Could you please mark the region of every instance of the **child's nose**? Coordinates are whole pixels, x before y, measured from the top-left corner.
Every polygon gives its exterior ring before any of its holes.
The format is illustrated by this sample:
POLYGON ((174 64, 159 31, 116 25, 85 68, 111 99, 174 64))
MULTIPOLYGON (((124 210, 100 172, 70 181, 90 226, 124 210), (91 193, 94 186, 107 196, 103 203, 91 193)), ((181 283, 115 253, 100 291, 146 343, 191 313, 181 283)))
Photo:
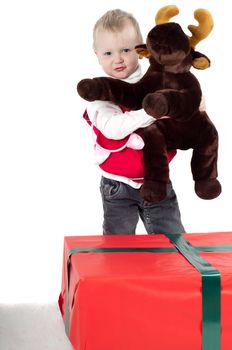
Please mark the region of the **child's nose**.
POLYGON ((119 63, 123 62, 123 57, 121 53, 119 52, 120 53, 116 53, 115 58, 115 63, 119 63))

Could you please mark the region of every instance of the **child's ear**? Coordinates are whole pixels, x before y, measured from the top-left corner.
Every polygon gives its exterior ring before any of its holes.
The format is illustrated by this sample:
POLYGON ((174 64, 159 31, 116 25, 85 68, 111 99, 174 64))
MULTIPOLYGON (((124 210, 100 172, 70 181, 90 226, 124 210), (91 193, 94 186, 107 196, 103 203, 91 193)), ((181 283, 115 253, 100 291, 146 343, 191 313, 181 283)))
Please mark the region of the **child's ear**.
POLYGON ((97 53, 98 52, 94 50, 94 52, 97 58, 99 65, 100 63, 99 58, 97 53))

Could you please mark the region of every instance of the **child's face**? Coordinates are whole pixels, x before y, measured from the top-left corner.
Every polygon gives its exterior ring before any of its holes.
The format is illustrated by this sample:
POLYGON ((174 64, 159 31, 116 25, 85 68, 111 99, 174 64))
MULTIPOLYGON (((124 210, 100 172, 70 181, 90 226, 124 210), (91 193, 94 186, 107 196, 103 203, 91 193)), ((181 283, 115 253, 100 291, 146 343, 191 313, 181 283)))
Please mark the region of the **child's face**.
POLYGON ((104 71, 108 75, 114 78, 121 79, 125 79, 133 73, 136 69, 138 65, 138 55, 134 49, 135 46, 139 44, 137 37, 136 32, 133 26, 129 23, 119 32, 114 32, 103 30, 99 31, 96 35, 96 48, 95 52, 98 58, 98 60, 104 71))

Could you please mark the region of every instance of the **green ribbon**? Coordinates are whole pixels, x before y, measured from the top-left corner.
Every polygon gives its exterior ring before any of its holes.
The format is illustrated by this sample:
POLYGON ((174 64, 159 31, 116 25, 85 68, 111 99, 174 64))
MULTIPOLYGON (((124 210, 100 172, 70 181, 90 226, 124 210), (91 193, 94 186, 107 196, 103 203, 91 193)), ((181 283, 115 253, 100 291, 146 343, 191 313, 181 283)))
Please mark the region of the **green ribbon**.
POLYGON ((129 247, 119 248, 92 248, 94 247, 76 248, 70 249, 67 254, 67 269, 65 311, 65 326, 66 334, 69 335, 69 308, 68 301, 69 279, 70 257, 75 253, 83 253, 94 252, 98 253, 117 252, 150 252, 154 253, 159 252, 175 252, 179 251, 189 262, 193 266, 200 272, 202 279, 202 350, 220 350, 220 276, 220 272, 217 270, 204 259, 198 255, 198 252, 232 251, 232 245, 220 246, 200 246, 194 247, 181 235, 171 234, 173 235, 166 235, 175 247, 163 248, 152 248, 148 247, 140 248, 133 248, 129 247))
POLYGON ((220 320, 221 310, 221 285, 220 272, 216 269, 206 260, 201 257, 196 251, 189 241, 188 241, 180 235, 176 235, 166 235, 170 240, 176 247, 180 252, 190 263, 193 266, 200 272, 202 280, 202 350, 220 350, 220 328, 221 324, 220 320))

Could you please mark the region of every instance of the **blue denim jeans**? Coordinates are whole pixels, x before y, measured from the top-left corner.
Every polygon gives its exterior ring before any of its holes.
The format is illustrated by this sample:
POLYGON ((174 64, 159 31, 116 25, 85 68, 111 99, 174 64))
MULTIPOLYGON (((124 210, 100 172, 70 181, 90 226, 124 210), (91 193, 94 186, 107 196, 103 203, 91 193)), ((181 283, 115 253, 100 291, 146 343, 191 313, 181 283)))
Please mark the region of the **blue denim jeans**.
POLYGON ((148 234, 162 233, 171 234, 178 234, 186 232, 181 221, 180 213, 177 198, 171 182, 167 185, 167 195, 165 199, 157 203, 152 203, 144 201, 140 195, 140 191, 126 184, 103 177, 101 179, 100 189, 102 197, 104 214, 103 229, 103 234, 135 234, 136 228, 139 218, 142 220, 148 234))

